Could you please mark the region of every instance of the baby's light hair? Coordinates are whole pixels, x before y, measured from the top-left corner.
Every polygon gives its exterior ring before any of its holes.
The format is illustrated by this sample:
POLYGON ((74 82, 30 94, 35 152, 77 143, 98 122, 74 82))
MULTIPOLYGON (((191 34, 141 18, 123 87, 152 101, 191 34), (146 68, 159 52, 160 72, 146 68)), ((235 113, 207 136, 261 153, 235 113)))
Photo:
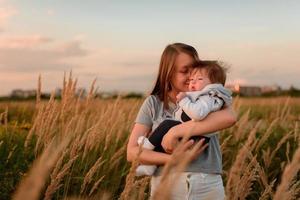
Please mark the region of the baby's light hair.
POLYGON ((225 86, 227 68, 223 67, 218 61, 206 60, 200 60, 202 61, 197 61, 191 66, 192 72, 193 74, 194 70, 200 70, 204 69, 207 73, 209 80, 210 78, 211 83, 219 83, 225 86))

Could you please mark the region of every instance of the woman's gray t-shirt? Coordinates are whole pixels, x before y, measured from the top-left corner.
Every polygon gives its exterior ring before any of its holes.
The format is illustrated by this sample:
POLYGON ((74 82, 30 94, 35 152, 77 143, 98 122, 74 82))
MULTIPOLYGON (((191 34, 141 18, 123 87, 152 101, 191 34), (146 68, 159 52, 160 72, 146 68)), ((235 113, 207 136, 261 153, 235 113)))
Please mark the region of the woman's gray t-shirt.
MULTIPOLYGON (((192 161, 188 166, 185 171, 188 172, 199 172, 211 174, 222 174, 222 157, 219 142, 218 136, 217 132, 215 133, 206 134, 205 136, 210 137, 209 145, 199 156, 196 160, 192 161)), ((167 119, 173 119, 173 113, 176 109, 176 105, 172 103, 169 103, 169 110, 164 109, 162 101, 155 95, 151 95, 146 98, 141 107, 136 118, 135 122, 140 124, 144 124, 152 129, 152 131, 156 129, 161 122, 167 119)), ((155 174, 155 175, 159 174, 163 167, 159 167, 155 174)))

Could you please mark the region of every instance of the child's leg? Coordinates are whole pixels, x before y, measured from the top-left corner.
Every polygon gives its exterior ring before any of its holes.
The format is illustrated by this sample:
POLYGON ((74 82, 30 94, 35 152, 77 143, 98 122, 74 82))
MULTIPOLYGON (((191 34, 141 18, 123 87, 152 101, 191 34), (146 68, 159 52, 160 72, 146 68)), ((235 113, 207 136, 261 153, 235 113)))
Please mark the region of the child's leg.
MULTIPOLYGON (((136 169, 136 176, 151 175, 155 172, 156 168, 157 168, 156 165, 139 165, 136 169)), ((143 148, 152 150, 156 147, 150 143, 147 137, 141 136, 138 139, 138 144, 143 146, 141 147, 143 148)))
MULTIPOLYGON (((165 134, 167 133, 170 128, 181 123, 182 122, 171 120, 165 120, 155 129, 149 139, 143 136, 140 136, 138 139, 138 143, 140 146, 141 144, 143 148, 148 149, 154 149, 155 151, 164 152, 165 152, 162 147, 161 144, 162 139, 165 134)), ((157 167, 156 165, 139 165, 136 170, 136 176, 149 175, 153 175, 157 167)))
POLYGON ((162 140, 164 136, 169 130, 170 129, 175 126, 181 124, 181 122, 180 121, 170 120, 164 120, 153 132, 151 136, 149 138, 149 142, 155 146, 154 151, 161 152, 165 152, 161 145, 162 140))

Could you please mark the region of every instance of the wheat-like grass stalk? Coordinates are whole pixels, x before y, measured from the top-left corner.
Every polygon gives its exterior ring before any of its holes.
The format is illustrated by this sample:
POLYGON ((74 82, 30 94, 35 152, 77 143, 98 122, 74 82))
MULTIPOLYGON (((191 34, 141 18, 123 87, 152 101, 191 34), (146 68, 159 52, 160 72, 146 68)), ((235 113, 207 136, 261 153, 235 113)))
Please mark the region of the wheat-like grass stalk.
POLYGON ((91 87, 89 91, 88 96, 86 100, 86 104, 88 104, 89 103, 91 99, 95 97, 95 86, 97 79, 94 79, 94 80, 91 85, 91 87))
MULTIPOLYGON (((246 199, 246 198, 252 190, 251 185, 252 187, 253 181, 254 181, 258 179, 258 177, 257 173, 259 169, 259 165, 256 159, 256 156, 254 156, 247 166, 243 172, 242 176, 241 176, 239 181, 236 185, 234 197, 230 197, 230 199, 246 199)), ((250 156, 251 158, 251 154, 249 154, 250 156)))
POLYGON ((254 150, 258 143, 258 139, 256 138, 256 134, 262 123, 262 120, 259 120, 255 125, 253 129, 250 132, 247 140, 245 145, 249 148, 250 151, 254 151, 254 150))
POLYGON ((7 133, 8 129, 8 106, 5 107, 4 118, 3 116, 4 120, 4 124, 5 130, 7 133))
POLYGON ((276 179, 272 181, 270 185, 266 185, 264 190, 262 194, 260 196, 259 200, 266 200, 270 199, 270 196, 272 200, 273 198, 273 189, 272 189, 274 186, 274 182, 275 184, 276 179))
POLYGON ((41 86, 42 88, 41 79, 41 74, 39 74, 38 81, 38 86, 36 92, 36 105, 38 108, 39 103, 40 105, 41 99, 41 86))
POLYGON ((166 199, 171 199, 172 190, 174 185, 176 184, 182 173, 186 168, 187 166, 192 160, 193 155, 195 155, 196 151, 201 147, 202 151, 206 146, 207 145, 204 145, 200 142, 196 143, 189 152, 184 150, 184 145, 185 143, 188 139, 187 134, 180 142, 173 152, 170 160, 164 167, 161 175, 161 179, 156 191, 155 191, 153 196, 153 200, 166 199), (179 157, 184 159, 180 160, 178 159, 179 157))
POLYGON ((60 157, 56 163, 56 164, 52 172, 50 178, 51 176, 51 180, 54 180, 57 176, 59 172, 59 170, 60 170, 64 160, 66 156, 69 151, 68 147, 67 149, 65 149, 60 157))
POLYGON ((139 200, 144 200, 146 195, 145 194, 146 187, 148 186, 150 181, 150 177, 146 177, 142 179, 139 182, 137 198, 139 200))
MULTIPOLYGON (((274 200, 289 199, 291 199, 292 195, 291 194, 290 186, 294 178, 297 174, 299 172, 300 166, 300 148, 298 148, 295 153, 291 162, 291 163, 286 166, 283 173, 281 177, 282 179, 280 185, 278 186, 274 196, 274 200)), ((299 182, 299 180, 296 181, 299 182)))
MULTIPOLYGON (((247 159, 249 159, 252 157, 251 150, 253 150, 257 141, 256 136, 255 138, 256 131, 258 128, 261 122, 259 120, 253 130, 251 130, 250 134, 244 146, 239 150, 235 160, 230 170, 229 169, 228 180, 226 186, 226 193, 229 199, 231 198, 235 198, 236 193, 240 192, 238 190, 237 192, 238 185, 237 185, 241 179, 242 175, 245 171, 249 165, 247 163, 247 159)), ((251 177, 250 174, 249 177, 251 177)))
MULTIPOLYGON (((281 146, 287 142, 287 140, 293 137, 292 132, 292 131, 288 133, 282 138, 280 140, 277 144, 276 147, 272 152, 269 158, 269 162, 267 163, 271 163, 271 162, 279 149, 281 148, 281 146)), ((267 167, 269 167, 268 165, 267 167)))
POLYGON ((247 127, 248 122, 249 124, 249 119, 250 109, 248 109, 247 112, 244 113, 242 117, 241 116, 238 122, 237 122, 235 126, 238 128, 236 129, 238 130, 234 131, 234 136, 236 140, 237 141, 241 140, 244 137, 245 133, 247 130, 245 127, 247 127))
POLYGON ((139 152, 138 150, 137 155, 136 157, 132 163, 131 167, 128 174, 127 173, 126 179, 126 183, 124 189, 121 194, 119 200, 124 200, 131 199, 133 194, 131 193, 133 192, 135 188, 132 186, 134 186, 136 170, 140 162, 140 156, 143 150, 142 145, 139 146, 139 152))
POLYGON ((106 160, 103 160, 103 157, 101 156, 90 169, 87 173, 85 177, 84 176, 84 181, 81 187, 80 194, 84 194, 82 193, 85 191, 87 184, 89 184, 91 182, 94 175, 100 167, 104 164, 106 160))
POLYGON ((115 167, 116 168, 118 163, 121 161, 123 156, 121 155, 125 154, 126 150, 127 147, 125 145, 123 146, 118 150, 116 151, 110 160, 110 164, 111 163, 109 167, 109 171, 115 167))
POLYGON ((34 163, 27 176, 22 180, 15 193, 13 196, 13 200, 35 200, 39 199, 40 193, 51 170, 59 157, 61 151, 68 145, 69 141, 70 140, 66 139, 65 140, 61 142, 59 146, 54 146, 54 143, 52 143, 46 148, 42 154, 34 163))
MULTIPOLYGON (((126 144, 128 140, 128 134, 132 127, 135 116, 142 101, 138 100, 123 100, 119 97, 115 100, 95 100, 94 82, 87 98, 82 94, 76 95, 77 79, 73 80, 71 71, 69 78, 64 77, 63 88, 61 101, 55 99, 53 93, 49 101, 41 101, 35 111, 33 123, 24 144, 27 151, 33 135, 38 139, 35 145, 35 154, 39 159, 44 153, 45 149, 58 145, 65 139, 72 141, 62 149, 60 155, 40 183, 42 188, 49 174, 54 167, 48 187, 53 189, 45 193, 48 199, 61 186, 64 186, 63 197, 81 191, 72 191, 73 178, 74 174, 81 173, 78 178, 86 178, 79 187, 85 188, 83 193, 89 195, 89 199, 104 198, 102 194, 104 191, 103 186, 111 191, 120 191, 118 184, 123 184, 122 178, 109 177, 105 174, 122 174, 127 171, 126 165, 120 165, 126 162, 125 157, 126 144), (98 161, 101 156, 108 161, 103 163, 101 169, 105 169, 105 172, 90 164, 98 161), (77 157, 77 161, 67 165, 72 160, 67 158, 73 158, 77 157), (66 179, 62 185, 61 179, 66 179), (111 179, 117 182, 110 183, 111 179), (122 172, 119 171, 122 166, 122 172)), ((232 166, 229 170, 225 169, 228 178, 226 190, 230 190, 228 197, 237 198, 252 198, 252 185, 256 180, 259 184, 258 189, 262 199, 274 198, 275 177, 281 175, 280 169, 293 163, 289 156, 295 149, 294 141, 300 143, 298 122, 291 124, 291 120, 297 119, 291 109, 291 104, 299 104, 299 100, 282 98, 266 99, 245 99, 238 97, 235 101, 235 110, 242 109, 246 111, 236 125, 227 130, 225 135, 230 137, 224 138, 221 148, 226 156, 238 153, 232 165, 231 159, 227 159, 228 166, 232 166), (273 115, 273 112, 266 114, 261 122, 254 118, 257 109, 254 105, 277 108, 277 115, 273 115), (291 136, 282 137, 275 148, 271 147, 268 141, 274 141, 270 135, 284 132, 291 136), (275 163, 275 155, 284 155, 280 164, 275 163), (279 166, 276 170, 270 171, 275 164, 279 166), (256 138, 258 130, 262 135, 256 138), (246 143, 241 148, 238 143, 246 143), (260 163, 265 163, 265 168, 261 167, 260 163), (286 143, 286 149, 281 149, 286 143), (231 195, 237 190, 237 195, 231 195), (261 175, 259 180, 257 174, 261 175), (261 157, 256 156, 262 153, 261 157)), ((122 199, 144 199, 149 180, 134 177, 135 169, 131 169, 127 177, 126 185, 121 196, 122 199)), ((165 166, 166 174, 163 180, 165 191, 160 191, 163 197, 170 198, 170 194, 177 179, 188 163, 188 159, 179 162, 175 159, 169 165, 165 166)), ((290 180, 287 193, 289 199, 296 198, 299 193, 299 180, 290 180)), ((17 129, 19 125, 8 122, 8 106, 6 112, 2 113, 2 121, 6 126, 6 133, 8 133, 7 128, 17 129)), ((17 151, 13 147, 9 156, 13 158, 17 151)), ((109 199, 116 198, 116 194, 109 194, 109 199)), ((2 140, 0 144, 2 150, 6 142, 2 140)), ((23 181, 29 176, 32 176, 30 171, 23 181)), ((82 195, 79 199, 88 199, 82 195)), ((45 194, 36 193, 38 197, 45 194)), ((188 157, 188 153, 181 157, 188 157)), ((35 191, 44 191, 38 188, 35 191)), ((36 187, 36 183, 30 186, 36 187)), ((161 195, 156 197, 160 199, 161 195)))
POLYGON ((220 147, 222 153, 223 152, 224 152, 228 143, 229 143, 231 138, 232 138, 232 135, 229 135, 229 136, 225 138, 221 145, 221 149, 220 147))
POLYGON ((54 193, 57 190, 63 185, 59 183, 62 181, 62 180, 67 174, 74 162, 77 160, 78 156, 78 155, 71 159, 63 166, 61 170, 56 176, 57 177, 52 178, 51 181, 50 185, 47 188, 45 194, 45 200, 51 200, 54 193))
POLYGON ((266 131, 259 140, 259 141, 255 149, 255 151, 258 151, 259 149, 263 145, 273 132, 272 131, 275 125, 277 125, 277 124, 279 120, 279 118, 275 118, 271 123, 266 131))
POLYGON ((298 123, 296 120, 294 131, 294 140, 298 142, 298 146, 300 146, 300 139, 299 128, 298 123))
POLYGON ((105 175, 104 175, 98 179, 93 186, 89 194, 90 197, 97 189, 98 189, 99 185, 105 177, 105 175))
POLYGON ((6 162, 7 164, 15 151, 17 147, 17 145, 14 145, 12 149, 10 151, 7 157, 6 162))

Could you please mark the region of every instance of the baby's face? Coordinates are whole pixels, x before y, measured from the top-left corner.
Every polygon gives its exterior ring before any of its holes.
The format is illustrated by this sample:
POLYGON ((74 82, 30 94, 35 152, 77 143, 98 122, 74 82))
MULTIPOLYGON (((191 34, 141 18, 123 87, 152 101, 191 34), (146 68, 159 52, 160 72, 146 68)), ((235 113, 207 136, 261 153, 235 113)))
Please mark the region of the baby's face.
POLYGON ((211 82, 205 69, 200 69, 202 70, 196 69, 196 71, 192 71, 189 81, 189 91, 198 91, 203 89, 206 85, 211 84, 211 82))

